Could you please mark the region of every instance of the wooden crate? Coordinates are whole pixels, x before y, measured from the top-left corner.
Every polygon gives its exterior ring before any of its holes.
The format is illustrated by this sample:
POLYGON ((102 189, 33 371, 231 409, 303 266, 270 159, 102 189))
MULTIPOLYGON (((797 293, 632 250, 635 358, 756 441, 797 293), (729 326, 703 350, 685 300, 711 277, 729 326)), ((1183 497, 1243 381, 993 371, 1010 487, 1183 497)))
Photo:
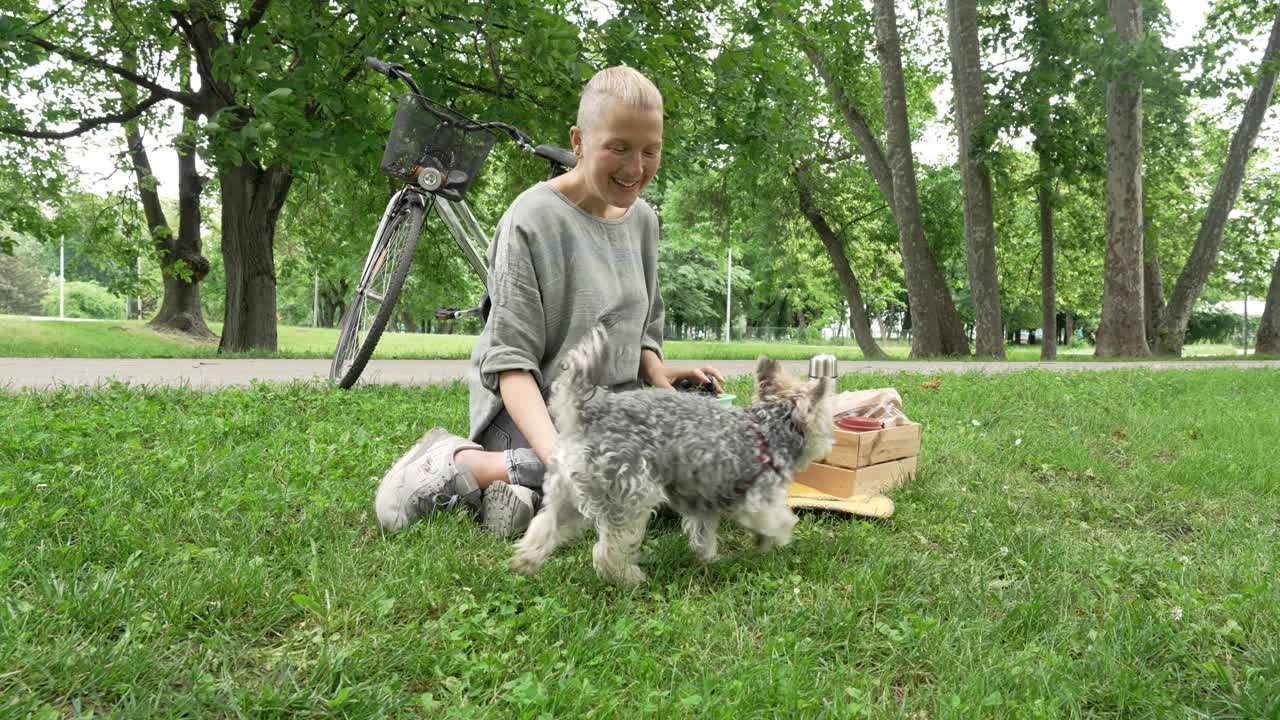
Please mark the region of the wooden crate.
POLYGON ((918 422, 906 425, 874 431, 852 432, 836 429, 833 434, 833 446, 828 456, 819 461, 824 464, 851 469, 856 469, 902 459, 915 457, 919 451, 921 440, 921 426, 918 422))
POLYGON ((812 463, 796 475, 794 482, 835 498, 876 495, 896 487, 915 477, 918 460, 915 456, 853 469, 844 468, 820 462, 812 463))

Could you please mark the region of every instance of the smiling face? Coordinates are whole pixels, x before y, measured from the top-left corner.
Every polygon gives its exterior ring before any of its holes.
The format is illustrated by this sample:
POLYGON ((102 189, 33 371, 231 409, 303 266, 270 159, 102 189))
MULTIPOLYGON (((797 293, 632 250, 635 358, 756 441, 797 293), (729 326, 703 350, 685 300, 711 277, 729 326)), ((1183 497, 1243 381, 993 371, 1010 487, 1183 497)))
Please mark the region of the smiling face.
POLYGON ((571 131, 571 140, 579 163, 575 171, 579 181, 578 205, 591 214, 606 217, 629 209, 656 174, 661 161, 663 130, 663 116, 660 108, 637 108, 615 101, 604 103, 601 114, 588 128, 575 126, 571 131))

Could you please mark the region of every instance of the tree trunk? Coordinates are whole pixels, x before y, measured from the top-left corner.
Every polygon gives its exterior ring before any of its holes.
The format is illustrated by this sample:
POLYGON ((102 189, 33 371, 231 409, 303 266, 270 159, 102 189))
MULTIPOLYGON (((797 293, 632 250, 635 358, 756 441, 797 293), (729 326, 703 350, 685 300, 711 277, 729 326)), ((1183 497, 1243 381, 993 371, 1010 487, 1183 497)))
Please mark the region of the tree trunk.
POLYGON ((899 234, 899 242, 911 313, 912 358, 942 355, 968 355, 969 349, 962 322, 956 310, 947 285, 924 235, 913 161, 894 0, 876 0, 874 5, 878 55, 886 130, 887 159, 892 175, 893 193, 891 205, 895 210, 899 234))
MULTIPOLYGON (((206 324, 202 313, 199 284, 208 274, 210 267, 208 260, 202 256, 200 230, 201 219, 200 206, 201 181, 196 171, 194 147, 190 134, 194 129, 194 111, 184 107, 184 133, 180 138, 178 147, 179 201, 178 233, 175 237, 165 215, 158 194, 157 186, 138 122, 124 123, 128 152, 138 185, 140 201, 160 265, 164 290, 160 310, 149 323, 152 328, 180 332, 200 338, 216 338, 206 324)), ((121 89, 127 104, 136 104, 137 87, 125 82, 121 89)), ((136 67, 136 50, 127 47, 124 51, 126 66, 136 67)))
POLYGON ((815 47, 807 47, 804 52, 827 87, 838 110, 846 121, 863 156, 865 165, 875 181, 886 202, 892 209, 894 201, 893 175, 880 144, 865 117, 849 100, 844 87, 828 70, 823 53, 815 47))
POLYGON ((875 341, 858 281, 848 261, 843 244, 832 229, 814 201, 809 169, 803 162, 793 170, 792 177, 798 192, 800 208, 822 241, 833 264, 846 295, 850 310, 850 324, 861 352, 867 359, 883 359, 887 357, 875 341))
POLYGON ((1280 13, 1276 15, 1255 85, 1246 104, 1240 123, 1232 137, 1224 165, 1205 213, 1195 244, 1172 293, 1158 332, 1160 354, 1181 355, 1188 321, 1205 283, 1215 265, 1227 219, 1238 197, 1249 157, 1274 93, 1277 77, 1277 61, 1280 57, 1280 13))
POLYGON ((345 311, 345 304, 349 287, 349 282, 345 278, 339 280, 336 287, 326 284, 322 286, 319 294, 320 304, 320 324, 324 327, 336 327, 345 311))
POLYGON ((1057 351, 1057 336, 1056 280, 1055 259, 1056 247, 1053 220, 1054 212, 1052 190, 1049 178, 1052 171, 1047 151, 1042 148, 1038 151, 1039 159, 1040 181, 1037 188, 1037 200, 1039 208, 1039 225, 1041 240, 1041 278, 1043 343, 1041 347, 1040 360, 1045 361, 1056 360, 1057 351))
POLYGON ((202 217, 200 205, 203 182, 197 171, 194 139, 195 125, 195 112, 184 109, 184 131, 178 142, 179 228, 176 240, 162 258, 164 297, 159 311, 149 324, 153 327, 178 330, 190 334, 208 338, 216 337, 208 327, 202 313, 199 282, 206 277, 210 269, 210 263, 201 253, 201 227, 202 217))
MULTIPOLYGON (((1107 83, 1107 112, 1106 243, 1102 313, 1096 352, 1099 357, 1144 356, 1151 354, 1146 339, 1144 319, 1142 177, 1142 85, 1137 73, 1131 71, 1122 73, 1107 83)), ((1109 14, 1117 33, 1127 52, 1133 52, 1142 25, 1141 0, 1108 0, 1109 14)))
POLYGON ((174 237, 161 206, 148 158, 139 133, 134 127, 126 131, 128 150, 138 181, 143 209, 161 266, 164 292, 160 310, 148 324, 155 329, 181 332, 203 338, 216 338, 204 321, 200 304, 199 282, 207 276, 211 264, 200 253, 199 179, 192 200, 185 197, 190 190, 184 189, 184 161, 180 155, 180 212, 178 237, 174 237))
MULTIPOLYGON (((1056 245, 1054 218, 1057 170, 1050 155, 1050 149, 1055 140, 1052 121, 1052 109, 1049 95, 1052 89, 1037 82, 1037 96, 1033 99, 1036 119, 1033 125, 1033 148, 1037 154, 1038 164, 1036 195, 1039 213, 1039 227, 1041 242, 1041 287, 1043 340, 1040 355, 1041 362, 1056 360, 1059 337, 1058 314, 1056 298, 1056 245)), ((1052 69, 1060 61, 1054 55, 1051 39, 1054 19, 1047 0, 1037 0, 1028 35, 1034 56, 1032 60, 1032 73, 1038 73, 1042 77, 1051 77, 1052 69)))
POLYGON ((1280 255, 1278 255, 1275 263, 1263 313, 1261 318, 1256 341, 1256 354, 1280 355, 1280 255))
POLYGON ((1163 282, 1160 262, 1158 238, 1149 233, 1144 240, 1144 263, 1143 267, 1144 283, 1144 320, 1145 334, 1149 347, 1159 348, 1158 339, 1160 318, 1164 310, 1163 282))
POLYGON ((980 357, 1005 358, 1005 348, 1003 340, 999 285, 996 268, 995 238, 990 175, 985 165, 977 158, 976 133, 982 122, 984 112, 985 90, 980 59, 976 0, 947 0, 946 7, 955 101, 957 133, 959 140, 959 159, 963 172, 965 242, 968 275, 975 312, 976 355, 980 357))
POLYGON ((252 161, 220 170, 222 205, 222 246, 226 275, 226 302, 224 326, 219 352, 240 352, 252 349, 275 351, 277 347, 277 306, 273 251, 274 234, 278 217, 291 184, 292 174, 288 166, 277 164, 265 169, 252 161))

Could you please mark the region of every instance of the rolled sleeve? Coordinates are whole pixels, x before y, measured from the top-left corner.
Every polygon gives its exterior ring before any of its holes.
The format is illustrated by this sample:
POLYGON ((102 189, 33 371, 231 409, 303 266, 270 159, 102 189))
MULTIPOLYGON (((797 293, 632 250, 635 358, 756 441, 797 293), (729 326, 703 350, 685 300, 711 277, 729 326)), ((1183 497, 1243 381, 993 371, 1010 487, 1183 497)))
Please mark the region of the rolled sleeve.
POLYGON ((509 370, 527 370, 532 372, 539 386, 544 385, 540 365, 545 349, 546 331, 543 305, 537 277, 531 261, 525 236, 518 228, 507 228, 508 232, 499 232, 495 239, 495 256, 490 281, 490 294, 493 304, 486 328, 490 333, 489 346, 480 357, 478 362, 481 385, 497 393, 500 373, 509 370))
POLYGON ((665 308, 660 291, 655 287, 653 291, 653 296, 644 331, 641 341, 641 348, 653 351, 659 359, 663 359, 663 336, 665 316, 665 308))
POLYGON ((661 361, 663 358, 663 337, 665 317, 665 308, 658 277, 658 247, 661 235, 658 218, 651 208, 646 205, 651 223, 644 242, 644 257, 646 282, 650 303, 641 340, 641 349, 648 349, 654 352, 661 361))
POLYGON ((540 388, 544 385, 540 369, 527 353, 517 348, 506 346, 498 346, 492 348, 485 353, 481 359, 479 370, 481 383, 485 388, 495 393, 499 391, 499 381, 501 373, 510 370, 529 370, 540 388))

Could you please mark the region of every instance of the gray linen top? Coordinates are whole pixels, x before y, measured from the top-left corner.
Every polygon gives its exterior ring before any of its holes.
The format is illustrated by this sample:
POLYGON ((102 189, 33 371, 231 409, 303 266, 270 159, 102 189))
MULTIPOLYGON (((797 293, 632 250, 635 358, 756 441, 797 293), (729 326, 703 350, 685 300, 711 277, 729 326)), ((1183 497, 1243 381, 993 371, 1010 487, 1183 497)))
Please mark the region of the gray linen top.
POLYGON ((559 363, 604 313, 612 314, 616 320, 608 335, 608 357, 600 370, 599 385, 610 387, 638 387, 640 352, 646 347, 661 356, 664 308, 657 282, 658 221, 655 211, 643 200, 637 200, 620 219, 604 219, 585 212, 548 183, 541 182, 520 194, 499 221, 488 254, 490 273, 488 289, 492 303, 491 313, 472 353, 468 380, 470 388, 470 439, 477 440, 504 407, 497 387, 501 371, 529 369, 545 395, 559 368, 559 363))

